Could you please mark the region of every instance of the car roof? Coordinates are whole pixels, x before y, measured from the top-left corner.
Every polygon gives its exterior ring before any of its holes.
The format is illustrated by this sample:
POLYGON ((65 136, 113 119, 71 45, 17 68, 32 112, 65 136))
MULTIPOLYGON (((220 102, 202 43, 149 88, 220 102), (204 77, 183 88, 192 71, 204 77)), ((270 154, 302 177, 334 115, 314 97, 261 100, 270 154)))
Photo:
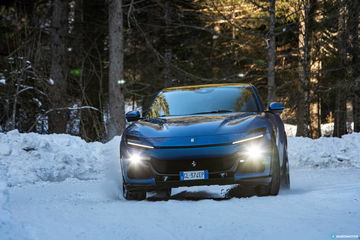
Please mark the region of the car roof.
POLYGON ((183 86, 166 88, 162 90, 163 92, 175 90, 190 90, 200 88, 205 88, 222 87, 230 87, 228 86, 237 87, 235 86, 242 87, 250 87, 254 86, 252 84, 244 83, 223 83, 221 84, 211 84, 197 85, 183 86))

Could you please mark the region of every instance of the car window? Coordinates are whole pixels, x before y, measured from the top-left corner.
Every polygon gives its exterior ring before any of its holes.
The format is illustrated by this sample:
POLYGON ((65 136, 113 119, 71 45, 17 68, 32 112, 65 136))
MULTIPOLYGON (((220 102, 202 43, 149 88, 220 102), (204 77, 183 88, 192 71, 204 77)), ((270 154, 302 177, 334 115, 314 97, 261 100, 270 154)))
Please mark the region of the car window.
POLYGON ((217 87, 212 88, 207 87, 205 88, 201 88, 177 89, 163 92, 156 97, 149 110, 147 116, 149 118, 164 116, 185 115, 208 113, 244 112, 258 112, 259 110, 252 88, 248 87, 217 87))

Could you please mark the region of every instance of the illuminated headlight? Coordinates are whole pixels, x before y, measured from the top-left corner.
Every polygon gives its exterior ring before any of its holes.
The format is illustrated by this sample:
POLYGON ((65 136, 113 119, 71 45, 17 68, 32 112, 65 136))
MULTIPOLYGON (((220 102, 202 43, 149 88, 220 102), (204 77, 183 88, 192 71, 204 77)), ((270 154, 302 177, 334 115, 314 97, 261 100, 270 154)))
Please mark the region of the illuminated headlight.
POLYGON ((266 144, 267 134, 260 134, 258 135, 238 140, 233 142, 233 144, 238 144, 242 145, 240 155, 242 156, 239 160, 240 163, 243 163, 247 161, 259 161, 264 160, 267 156, 265 149, 266 149, 266 144))
POLYGON ((152 149, 155 147, 145 144, 136 142, 131 140, 127 140, 127 144, 131 146, 139 147, 140 148, 152 149))
POLYGON ((132 154, 131 154, 128 159, 130 163, 135 164, 139 164, 142 160, 141 155, 136 153, 132 154))
POLYGON ((130 164, 138 165, 139 164, 143 161, 145 160, 149 160, 149 157, 141 155, 140 153, 134 152, 132 153, 130 153, 128 158, 126 159, 128 160, 130 164))
POLYGON ((262 158, 264 152, 260 145, 254 144, 247 146, 245 150, 245 154, 248 159, 254 160, 258 160, 262 158))

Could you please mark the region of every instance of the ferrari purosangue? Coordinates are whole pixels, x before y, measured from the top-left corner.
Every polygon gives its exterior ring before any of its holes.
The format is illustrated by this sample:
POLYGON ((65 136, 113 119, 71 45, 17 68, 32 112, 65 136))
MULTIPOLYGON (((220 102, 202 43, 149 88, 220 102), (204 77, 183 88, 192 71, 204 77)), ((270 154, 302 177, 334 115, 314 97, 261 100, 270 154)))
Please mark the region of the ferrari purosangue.
POLYGON ((138 111, 128 112, 125 117, 131 123, 123 133, 120 150, 123 181, 124 199, 135 200, 145 199, 147 191, 160 191, 170 194, 171 188, 183 186, 239 184, 254 187, 258 195, 277 195, 282 184, 286 189, 290 187, 289 168, 287 157, 287 139, 283 124, 279 116, 285 105, 278 103, 271 103, 265 111, 255 87, 248 84, 214 84, 168 88, 164 89, 156 96, 148 110, 144 112, 142 117, 138 111))

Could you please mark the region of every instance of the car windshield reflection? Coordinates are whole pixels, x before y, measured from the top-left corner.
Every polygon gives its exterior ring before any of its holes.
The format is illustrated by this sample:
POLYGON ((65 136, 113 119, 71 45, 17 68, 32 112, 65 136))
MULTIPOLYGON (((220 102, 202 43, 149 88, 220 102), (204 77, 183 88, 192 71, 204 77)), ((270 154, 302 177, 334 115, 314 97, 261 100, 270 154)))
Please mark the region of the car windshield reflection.
POLYGON ((158 95, 153 102, 147 114, 147 118, 165 117, 174 116, 190 115, 211 114, 242 112, 259 112, 259 107, 255 98, 252 88, 248 87, 241 87, 238 86, 234 87, 226 87, 214 88, 208 87, 193 89, 179 89, 163 92, 158 95))

